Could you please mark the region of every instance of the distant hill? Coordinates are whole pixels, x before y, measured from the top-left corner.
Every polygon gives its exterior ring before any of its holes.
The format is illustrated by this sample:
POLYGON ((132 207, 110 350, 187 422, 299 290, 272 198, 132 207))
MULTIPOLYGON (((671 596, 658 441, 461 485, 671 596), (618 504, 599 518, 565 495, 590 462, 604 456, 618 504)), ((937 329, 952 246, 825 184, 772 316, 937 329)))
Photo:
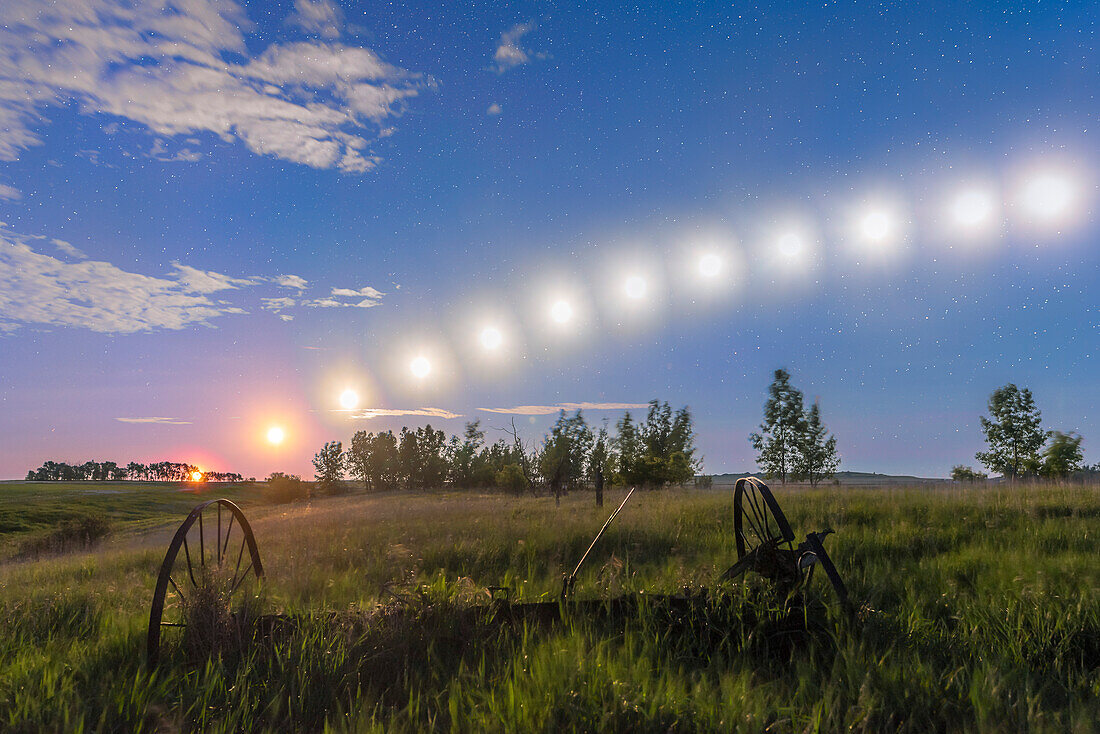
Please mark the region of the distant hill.
MULTIPOLYGON (((951 480, 935 478, 927 478, 905 475, 891 475, 875 473, 845 471, 836 473, 835 478, 843 486, 865 486, 895 484, 901 485, 924 484, 936 484, 949 482, 951 480)), ((718 485, 731 485, 741 478, 751 476, 759 476, 758 473, 748 472, 750 473, 729 473, 713 475, 713 484, 718 485)), ((830 479, 828 483, 833 483, 830 479)))

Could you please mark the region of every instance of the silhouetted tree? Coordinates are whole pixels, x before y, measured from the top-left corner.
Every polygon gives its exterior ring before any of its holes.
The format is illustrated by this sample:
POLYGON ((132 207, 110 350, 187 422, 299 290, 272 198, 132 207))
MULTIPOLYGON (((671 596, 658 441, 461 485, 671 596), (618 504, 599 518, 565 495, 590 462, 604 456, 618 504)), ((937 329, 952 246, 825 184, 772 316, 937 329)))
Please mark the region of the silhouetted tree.
POLYGON ((539 459, 540 472, 548 481, 556 499, 560 497, 563 490, 574 489, 585 478, 587 459, 593 443, 593 436, 579 409, 574 415, 569 416, 562 410, 544 443, 539 459))
POLYGON ((313 464, 315 468, 318 489, 324 493, 335 493, 339 491, 345 472, 345 458, 342 447, 342 443, 338 441, 325 442, 321 450, 313 457, 313 464))
POLYGON ((999 472, 1011 480, 1027 472, 1037 472, 1041 465, 1038 453, 1049 435, 1040 429, 1041 413, 1035 404, 1031 392, 1026 388, 1022 390, 1011 383, 994 391, 987 402, 991 418, 980 417, 981 426, 989 446, 989 451, 976 453, 976 458, 992 471, 999 472))
POLYGON ((784 369, 777 369, 769 389, 769 398, 764 407, 764 419, 759 432, 750 433, 749 441, 758 454, 756 462, 768 478, 779 478, 782 483, 786 482, 798 459, 799 444, 804 430, 804 413, 802 393, 791 386, 789 373, 784 369))
POLYGON ((1081 448, 1082 436, 1072 433, 1068 434, 1056 430, 1052 435, 1050 444, 1043 453, 1043 460, 1040 472, 1044 476, 1059 478, 1063 478, 1082 468, 1083 456, 1081 448))
POLYGON ((974 482, 987 479, 987 475, 977 471, 970 467, 962 465, 957 465, 952 468, 951 477, 954 481, 963 482, 974 482))
POLYGON ((833 476, 841 463, 836 450, 836 438, 828 433, 821 420, 819 406, 816 401, 805 414, 802 423, 802 430, 797 442, 797 455, 794 462, 793 477, 800 480, 808 480, 813 487, 820 481, 833 476))

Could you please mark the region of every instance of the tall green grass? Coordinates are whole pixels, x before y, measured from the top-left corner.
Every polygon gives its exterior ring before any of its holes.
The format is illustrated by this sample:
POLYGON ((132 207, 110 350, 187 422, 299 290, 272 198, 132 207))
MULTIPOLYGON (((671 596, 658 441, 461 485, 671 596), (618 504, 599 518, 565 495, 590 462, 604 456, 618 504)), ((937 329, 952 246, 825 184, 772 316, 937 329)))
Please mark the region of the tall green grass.
MULTIPOLYGON (((731 609, 707 605, 689 619, 674 619, 649 604, 627 621, 574 617, 555 625, 502 624, 493 617, 487 586, 508 586, 513 600, 551 600, 605 518, 587 496, 568 496, 559 508, 549 499, 438 494, 343 497, 303 505, 249 508, 267 574, 265 611, 296 614, 294 624, 277 624, 239 655, 197 657, 170 641, 157 670, 145 670, 143 645, 148 606, 164 546, 136 536, 98 551, 0 567, 0 730, 8 731, 562 731, 929 732, 1097 731, 1100 701, 1100 492, 1091 487, 1032 486, 1016 488, 775 490, 797 534, 832 527, 826 546, 865 614, 854 623, 842 615, 818 573, 805 611, 808 633, 777 630, 783 602, 743 590, 731 609)), ((734 560, 731 492, 637 493, 590 557, 573 593, 579 600, 707 586, 734 560)))

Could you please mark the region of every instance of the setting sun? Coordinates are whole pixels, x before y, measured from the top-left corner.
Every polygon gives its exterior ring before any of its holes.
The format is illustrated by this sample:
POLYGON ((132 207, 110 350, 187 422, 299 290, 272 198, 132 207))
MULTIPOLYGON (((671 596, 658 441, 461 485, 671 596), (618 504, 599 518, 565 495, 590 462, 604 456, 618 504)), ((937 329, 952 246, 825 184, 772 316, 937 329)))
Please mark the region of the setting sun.
POLYGON ((273 426, 268 429, 266 436, 267 440, 270 444, 277 445, 281 444, 285 438, 285 434, 284 429, 278 426, 273 426))

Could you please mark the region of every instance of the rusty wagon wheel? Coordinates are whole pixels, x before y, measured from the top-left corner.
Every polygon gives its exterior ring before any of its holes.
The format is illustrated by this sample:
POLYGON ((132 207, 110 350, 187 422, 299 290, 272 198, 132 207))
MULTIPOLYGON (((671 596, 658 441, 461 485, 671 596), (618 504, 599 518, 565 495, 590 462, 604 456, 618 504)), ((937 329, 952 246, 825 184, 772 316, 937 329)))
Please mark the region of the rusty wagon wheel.
POLYGON ((252 529, 240 508, 228 499, 213 499, 196 506, 177 530, 170 543, 159 573, 152 601, 147 640, 147 663, 151 668, 158 660, 162 631, 168 629, 181 629, 185 627, 188 604, 194 602, 206 589, 217 588, 226 601, 243 600, 253 593, 256 585, 263 577, 263 569, 252 529))
POLYGON ((768 486, 755 477, 740 478, 735 484, 734 513, 734 531, 738 560, 720 579, 725 580, 736 578, 750 569, 774 582, 793 587, 801 581, 797 552, 793 545, 794 533, 768 486))

